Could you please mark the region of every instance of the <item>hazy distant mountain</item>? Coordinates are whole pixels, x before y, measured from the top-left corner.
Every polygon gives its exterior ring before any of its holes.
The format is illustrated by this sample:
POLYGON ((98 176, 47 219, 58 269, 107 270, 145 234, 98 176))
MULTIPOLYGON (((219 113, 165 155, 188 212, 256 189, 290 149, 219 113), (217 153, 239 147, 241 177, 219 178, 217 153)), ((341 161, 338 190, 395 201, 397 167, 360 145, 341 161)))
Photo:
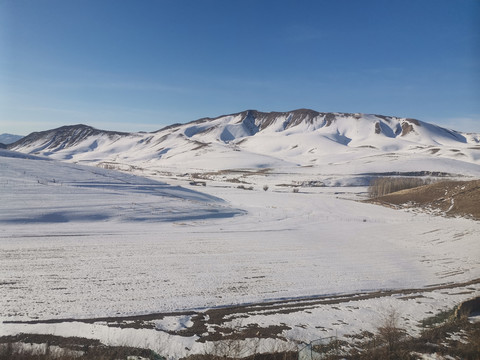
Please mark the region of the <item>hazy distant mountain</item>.
POLYGON ((323 113, 306 109, 287 112, 277 112, 265 113, 253 110, 212 118, 205 118, 184 124, 175 124, 152 133, 129 133, 102 131, 84 125, 66 126, 57 129, 31 134, 8 147, 13 150, 70 161, 90 163, 94 165, 111 164, 134 166, 146 169, 172 169, 176 172, 189 171, 215 171, 227 169, 278 169, 313 168, 316 173, 329 174, 355 174, 379 172, 434 171, 470 175, 480 174, 480 134, 470 134, 458 132, 418 120, 391 116, 343 113, 323 113))
POLYGON ((0 143, 3 144, 7 145, 15 142, 23 138, 23 136, 10 134, 6 133, 2 133, 4 134, 0 134, 0 143))

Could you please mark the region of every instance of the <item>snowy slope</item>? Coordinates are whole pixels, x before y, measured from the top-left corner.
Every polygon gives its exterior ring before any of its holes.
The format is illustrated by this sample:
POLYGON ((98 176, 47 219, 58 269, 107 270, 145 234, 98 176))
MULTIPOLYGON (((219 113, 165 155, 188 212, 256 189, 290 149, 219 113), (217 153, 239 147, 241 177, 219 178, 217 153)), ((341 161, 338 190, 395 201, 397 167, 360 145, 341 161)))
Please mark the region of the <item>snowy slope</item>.
POLYGON ((302 109, 283 113, 263 113, 252 110, 216 118, 205 118, 190 123, 173 125, 153 133, 131 133, 105 132, 82 125, 70 126, 39 133, 34 133, 10 146, 12 150, 75 162, 82 162, 94 165, 126 166, 161 171, 166 170, 177 173, 215 171, 230 169, 274 169, 291 172, 346 175, 385 172, 408 172, 417 171, 444 172, 459 175, 480 176, 480 134, 469 134, 461 133, 417 120, 378 115, 335 113, 321 113, 311 110, 302 109))
POLYGON ((57 223, 107 221, 122 222, 141 221, 145 222, 176 221, 199 218, 203 219, 229 217, 242 214, 242 211, 231 208, 221 199, 183 188, 115 171, 64 163, 0 149, 0 179, 2 199, 0 210, 0 224, 57 223), (24 205, 28 203, 28 210, 24 205))

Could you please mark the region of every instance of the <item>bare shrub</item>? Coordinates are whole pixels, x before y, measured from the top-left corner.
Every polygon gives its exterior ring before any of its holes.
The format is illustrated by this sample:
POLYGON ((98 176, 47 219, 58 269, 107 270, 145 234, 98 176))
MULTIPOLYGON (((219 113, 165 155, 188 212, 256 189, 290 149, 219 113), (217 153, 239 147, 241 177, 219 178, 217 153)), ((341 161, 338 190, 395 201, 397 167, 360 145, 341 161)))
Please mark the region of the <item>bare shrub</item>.
POLYGON ((252 359, 278 360, 298 360, 298 350, 296 344, 286 341, 280 340, 274 342, 268 352, 263 354, 259 354, 253 355, 252 359))
POLYGON ((263 188, 264 191, 266 191, 270 188, 269 187, 268 185, 264 185, 263 188))
POLYGON ((396 309, 392 308, 388 312, 384 317, 381 324, 378 329, 378 338, 385 347, 387 354, 388 358, 400 358, 396 356, 399 351, 400 345, 406 334, 404 329, 400 328, 399 323, 399 314, 396 309))
POLYGON ((226 339, 224 340, 211 342, 206 349, 205 354, 206 355, 213 359, 217 359, 228 358, 232 359, 244 357, 246 355, 243 353, 245 350, 241 340, 235 339, 226 339))
POLYGON ((331 337, 319 339, 310 343, 310 348, 313 353, 316 354, 316 357, 320 356, 321 359, 336 359, 340 358, 341 348, 344 344, 341 340, 340 342, 337 337, 331 337))
POLYGON ((266 338, 259 334, 251 336, 246 336, 248 332, 249 326, 243 326, 241 320, 232 323, 232 327, 228 334, 223 334, 222 338, 218 340, 205 343, 204 353, 200 355, 192 355, 182 360, 222 360, 226 359, 231 360, 298 360, 298 351, 296 343, 280 339, 273 340, 262 344, 262 340, 266 338))
POLYGON ((416 357, 411 355, 413 349, 409 349, 409 339, 406 335, 406 331, 400 327, 399 323, 400 317, 397 309, 391 308, 381 318, 379 325, 375 334, 369 333, 365 333, 359 334, 358 341, 355 345, 349 352, 349 359, 360 360, 405 360, 416 359, 416 357))

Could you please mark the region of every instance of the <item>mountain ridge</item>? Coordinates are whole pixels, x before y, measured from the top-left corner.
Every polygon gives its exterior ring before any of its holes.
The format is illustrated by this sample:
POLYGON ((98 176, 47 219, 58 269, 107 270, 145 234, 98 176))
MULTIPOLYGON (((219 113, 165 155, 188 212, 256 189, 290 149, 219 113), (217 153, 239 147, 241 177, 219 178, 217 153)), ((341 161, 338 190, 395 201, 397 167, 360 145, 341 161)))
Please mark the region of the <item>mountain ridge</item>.
POLYGON ((175 172, 219 171, 225 169, 274 169, 287 168, 294 172, 299 167, 313 167, 315 171, 322 173, 358 174, 388 172, 406 172, 417 173, 422 171, 480 175, 480 134, 459 132, 415 119, 373 114, 320 112, 308 108, 284 112, 263 112, 251 110, 210 118, 203 118, 182 124, 173 124, 152 132, 139 132, 131 133, 100 130, 81 124, 33 133, 7 147, 12 150, 68 161, 86 163, 98 166, 107 163, 117 166, 169 170, 175 172))
MULTIPOLYGON (((185 123, 175 123, 151 132, 123 132, 98 129, 94 127, 84 124, 66 125, 56 128, 32 133, 10 144, 6 144, 11 148, 24 144, 32 142, 39 138, 52 133, 68 133, 72 130, 75 131, 82 130, 81 139, 92 135, 97 135, 101 133, 112 136, 115 135, 124 136, 134 134, 154 134, 188 125, 202 124, 224 118, 242 116, 238 123, 241 123, 250 118, 255 119, 255 123, 258 123, 259 131, 263 130, 267 128, 280 117, 287 117, 287 121, 284 122, 284 130, 285 130, 303 123, 313 124, 315 118, 322 117, 324 121, 323 126, 328 127, 339 117, 351 117, 359 120, 366 116, 375 117, 386 122, 390 122, 393 120, 402 120, 401 125, 392 133, 396 136, 404 136, 413 131, 415 131, 413 125, 420 126, 424 124, 432 125, 446 132, 457 139, 461 139, 463 134, 469 134, 480 135, 480 134, 461 132, 411 118, 406 118, 376 114, 351 113, 337 112, 320 112, 310 109, 303 108, 284 112, 271 111, 273 112, 263 112, 253 109, 245 110, 240 112, 212 117, 205 117, 185 123)), ((375 122, 375 134, 383 134, 391 137, 392 132, 385 129, 384 123, 379 122, 375 122)), ((463 138, 461 141, 466 142, 463 138)))
POLYGON ((403 119, 407 122, 413 123, 419 125, 419 120, 411 118, 402 118, 394 116, 390 116, 375 114, 349 113, 339 112, 320 112, 315 110, 304 108, 281 112, 274 111, 270 112, 264 112, 253 109, 246 110, 236 113, 226 114, 211 118, 212 117, 205 117, 185 123, 178 123, 166 126, 154 132, 157 132, 182 126, 192 124, 198 124, 216 120, 227 117, 240 116, 245 118, 253 117, 260 120, 260 130, 267 128, 276 118, 284 116, 292 116, 291 117, 286 124, 288 126, 284 129, 298 125, 302 122, 307 122, 312 124, 315 117, 323 116, 325 120, 325 126, 330 126, 337 116, 344 117, 355 117, 360 120, 363 115, 370 115, 387 121, 390 119, 403 119))

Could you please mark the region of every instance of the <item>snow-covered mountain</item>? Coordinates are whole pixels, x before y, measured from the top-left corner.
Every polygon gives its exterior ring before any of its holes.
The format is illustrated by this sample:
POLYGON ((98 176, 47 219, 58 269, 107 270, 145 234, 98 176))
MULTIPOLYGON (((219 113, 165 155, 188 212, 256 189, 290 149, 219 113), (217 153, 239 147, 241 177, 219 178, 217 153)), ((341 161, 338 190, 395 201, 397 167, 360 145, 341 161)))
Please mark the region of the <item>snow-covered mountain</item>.
POLYGON ((314 174, 362 174, 398 172, 437 172, 461 175, 480 176, 480 134, 468 134, 446 129, 436 125, 413 119, 379 115, 342 113, 323 113, 306 109, 287 112, 277 112, 265 113, 253 110, 212 118, 205 118, 185 124, 175 124, 152 133, 128 133, 101 131, 84 125, 67 126, 52 130, 31 134, 9 146, 12 150, 51 157, 57 159, 103 166, 137 168, 178 173, 191 172, 205 172, 246 169, 266 169, 279 172, 298 172, 314 174))

